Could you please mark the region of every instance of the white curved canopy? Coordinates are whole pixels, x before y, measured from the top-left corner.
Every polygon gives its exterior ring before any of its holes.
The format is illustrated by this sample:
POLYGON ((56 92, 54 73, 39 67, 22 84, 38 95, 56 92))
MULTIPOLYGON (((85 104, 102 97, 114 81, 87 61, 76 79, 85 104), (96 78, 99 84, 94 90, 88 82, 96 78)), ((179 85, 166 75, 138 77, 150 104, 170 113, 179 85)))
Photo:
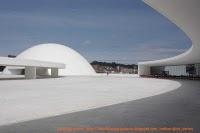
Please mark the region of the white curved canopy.
POLYGON ((199 16, 200 8, 200 0, 144 0, 144 2, 153 8, 166 17, 174 23, 187 34, 190 39, 191 39, 192 45, 190 49, 184 53, 174 57, 170 58, 153 61, 140 62, 138 63, 139 67, 139 75, 142 75, 149 74, 149 67, 152 66, 157 66, 176 65, 191 64, 200 63, 200 14, 199 16))
POLYGON ((184 53, 180 55, 170 58, 159 60, 153 61, 139 62, 139 67, 140 65, 147 66, 157 66, 174 65, 189 64, 200 63, 200 14, 199 16, 200 8, 200 0, 144 0, 145 4, 146 3, 163 15, 173 22, 186 33, 191 40, 192 41, 192 45, 190 49, 184 53))

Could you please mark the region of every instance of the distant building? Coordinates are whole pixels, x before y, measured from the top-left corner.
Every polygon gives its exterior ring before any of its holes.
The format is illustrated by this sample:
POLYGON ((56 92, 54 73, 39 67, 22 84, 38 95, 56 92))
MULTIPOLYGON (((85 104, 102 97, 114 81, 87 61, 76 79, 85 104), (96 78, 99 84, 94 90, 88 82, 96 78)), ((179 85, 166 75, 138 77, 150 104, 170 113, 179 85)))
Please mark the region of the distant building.
POLYGON ((137 65, 134 64, 130 65, 120 64, 113 62, 112 63, 104 62, 93 61, 91 64, 97 73, 117 73, 132 74, 137 74, 137 65))

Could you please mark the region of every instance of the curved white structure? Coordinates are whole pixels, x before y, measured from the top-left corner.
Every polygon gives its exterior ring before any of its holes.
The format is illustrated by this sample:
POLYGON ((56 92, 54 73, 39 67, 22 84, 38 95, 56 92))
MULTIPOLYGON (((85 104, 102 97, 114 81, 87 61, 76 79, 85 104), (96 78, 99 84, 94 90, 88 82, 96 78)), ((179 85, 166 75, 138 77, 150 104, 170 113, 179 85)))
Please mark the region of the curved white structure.
MULTIPOLYGON (((88 61, 77 52, 70 48, 63 45, 57 44, 49 43, 47 44, 42 44, 34 46, 26 50, 20 54, 15 58, 20 59, 28 59, 41 61, 56 62, 65 64, 65 69, 60 69, 58 73, 58 74, 62 76, 71 75, 91 75, 95 74, 95 72, 91 65, 87 62, 88 61)), ((21 70, 11 67, 7 67, 4 71, 4 73, 18 74, 21 73, 21 70)), ((42 68, 38 68, 40 69, 37 69, 37 74, 40 75, 50 75, 50 70, 42 68)))
MULTIPOLYGON (((24 69, 24 75, 26 79, 35 79, 36 77, 37 72, 35 71, 39 68, 40 69, 48 70, 49 68, 51 71, 51 77, 53 77, 55 78, 59 76, 58 73, 58 69, 63 69, 65 68, 65 64, 61 63, 51 62, 42 61, 26 59, 12 58, 4 57, 0 57, 0 65, 7 66, 14 66, 14 68, 19 67, 25 68, 24 69)), ((23 75, 22 70, 17 69, 19 70, 14 70, 17 71, 21 72, 21 75, 22 73, 23 75)))
POLYGON ((184 53, 180 55, 170 58, 155 61, 139 62, 138 65, 138 74, 141 75, 149 75, 150 73, 150 67, 153 66, 179 65, 188 64, 200 63, 200 14, 199 16, 200 8, 199 10, 200 5, 200 1, 198 0, 144 0, 145 4, 146 3, 162 14, 173 22, 185 32, 191 40, 192 41, 192 45, 190 49, 184 53))

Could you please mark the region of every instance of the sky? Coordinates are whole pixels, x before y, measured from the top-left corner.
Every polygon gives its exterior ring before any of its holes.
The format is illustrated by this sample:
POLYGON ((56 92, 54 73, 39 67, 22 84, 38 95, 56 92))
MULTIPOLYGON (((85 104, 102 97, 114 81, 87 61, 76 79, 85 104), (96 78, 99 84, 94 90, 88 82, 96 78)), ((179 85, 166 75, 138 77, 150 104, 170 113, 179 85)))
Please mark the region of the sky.
POLYGON ((82 55, 90 62, 94 60, 101 61, 114 62, 129 64, 136 63, 139 61, 155 60, 174 56, 182 53, 188 49, 191 45, 190 39, 175 25, 140 0, 0 0, 0 56, 7 56, 8 54, 17 55, 24 50, 35 45, 43 43, 56 43, 63 44, 72 48, 77 51, 82 55))

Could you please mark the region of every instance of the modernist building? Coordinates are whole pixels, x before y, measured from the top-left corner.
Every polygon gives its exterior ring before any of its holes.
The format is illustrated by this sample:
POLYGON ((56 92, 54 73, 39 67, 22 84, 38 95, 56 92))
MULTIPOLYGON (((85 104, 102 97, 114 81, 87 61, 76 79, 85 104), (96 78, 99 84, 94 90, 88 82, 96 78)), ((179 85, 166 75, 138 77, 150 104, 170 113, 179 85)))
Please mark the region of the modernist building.
POLYGON ((189 75, 200 76, 200 14, 199 16, 200 8, 200 1, 198 0, 144 0, 145 4, 146 3, 153 8, 166 17, 174 23, 186 33, 191 40, 192 44, 191 48, 189 50, 182 54, 174 57, 165 59, 153 61, 141 62, 138 63, 138 72, 140 76, 147 75, 161 74, 166 75, 174 75, 181 76, 181 75, 185 76, 189 75))
MULTIPOLYGON (((20 54, 15 58, 8 60, 16 60, 14 61, 20 60, 25 61, 23 60, 46 62, 63 64, 64 68, 58 70, 57 75, 63 76, 72 75, 91 75, 95 74, 95 72, 91 65, 88 63, 86 59, 77 52, 70 48, 60 44, 55 44, 49 43, 47 44, 42 44, 34 46, 26 50, 20 54)), ((19 75, 24 73, 24 66, 28 65, 30 64, 25 64, 23 65, 19 64, 8 66, 10 65, 4 64, 7 66, 2 73, 6 74, 10 74, 19 75)), ((47 75, 51 75, 52 69, 48 69, 52 67, 48 66, 42 67, 41 68, 38 64, 35 71, 36 75, 42 76, 47 75)))

